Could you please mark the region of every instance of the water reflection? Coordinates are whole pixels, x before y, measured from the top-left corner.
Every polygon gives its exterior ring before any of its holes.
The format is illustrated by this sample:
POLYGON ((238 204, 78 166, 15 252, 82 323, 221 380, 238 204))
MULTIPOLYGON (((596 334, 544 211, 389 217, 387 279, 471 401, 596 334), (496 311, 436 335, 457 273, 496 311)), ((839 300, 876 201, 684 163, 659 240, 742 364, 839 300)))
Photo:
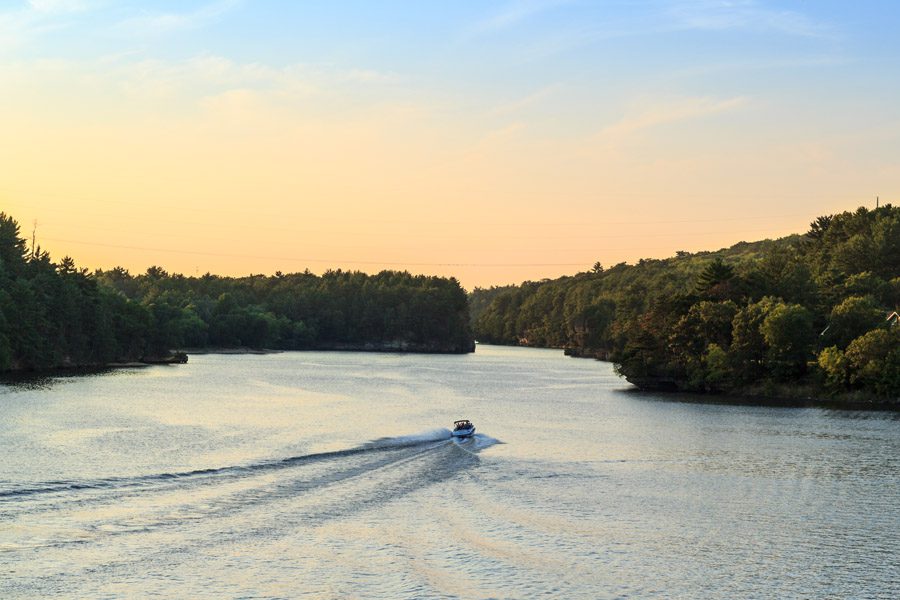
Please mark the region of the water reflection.
MULTIPOLYGON (((115 368, 91 368, 61 369, 37 373, 33 372, 7 373, 0 375, 0 394, 9 393, 24 390, 48 390, 55 386, 79 381, 88 378, 133 375, 137 370, 150 369, 151 365, 139 366, 115 368)), ((155 366, 151 368, 172 368, 168 366, 155 366)))
POLYGON ((768 597, 895 597, 900 593, 894 557, 900 548, 900 428, 896 413, 702 403, 629 391, 604 363, 566 359, 559 353, 481 346, 476 355, 452 357, 301 353, 260 356, 197 356, 185 365, 50 380, 50 385, 7 387, 0 396, 0 523, 1 597, 345 597, 768 597), (473 440, 452 441, 446 427, 461 416, 473 419, 480 433, 473 440))
MULTIPOLYGON (((616 390, 627 397, 658 402, 673 402, 687 404, 722 405, 729 406, 754 406, 776 408, 821 408, 848 414, 861 412, 878 414, 885 413, 889 418, 900 419, 900 404, 886 400, 882 403, 861 401, 838 401, 825 398, 779 398, 760 396, 751 397, 722 394, 706 394, 683 392, 657 392, 645 391, 632 387, 616 390)), ((865 414, 862 418, 868 418, 865 414)))

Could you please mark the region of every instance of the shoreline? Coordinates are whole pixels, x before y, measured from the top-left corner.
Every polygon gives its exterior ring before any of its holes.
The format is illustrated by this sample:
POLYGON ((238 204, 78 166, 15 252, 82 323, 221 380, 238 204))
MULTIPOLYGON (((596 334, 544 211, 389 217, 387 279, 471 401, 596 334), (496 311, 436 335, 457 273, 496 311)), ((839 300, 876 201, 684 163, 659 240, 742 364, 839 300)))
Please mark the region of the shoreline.
MULTIPOLYGON (((848 392, 836 397, 812 395, 821 391, 814 388, 808 382, 794 384, 794 394, 787 393, 779 394, 774 390, 768 392, 748 389, 744 391, 718 392, 705 392, 689 391, 678 389, 676 382, 665 378, 646 377, 639 384, 619 376, 633 387, 623 391, 630 394, 649 394, 656 400, 696 404, 708 404, 794 408, 822 408, 836 410, 900 412, 900 398, 894 399, 878 397, 860 392, 848 392)), ((547 347, 522 344, 494 344, 501 346, 528 348, 544 348, 562 350, 565 356, 574 359, 586 359, 615 364, 599 355, 609 353, 601 350, 583 350, 571 347, 547 347)), ((783 389, 791 386, 782 384, 774 387, 783 389)))
MULTIPOLYGON (((819 408, 832 410, 900 412, 900 399, 890 399, 858 394, 850 396, 829 398, 810 395, 814 390, 807 385, 797 384, 794 394, 760 393, 749 390, 745 393, 735 392, 695 392, 680 390, 673 386, 646 387, 633 383, 622 377, 631 387, 620 392, 659 401, 693 404, 703 404, 789 408, 819 408)), ((292 350, 241 348, 185 348, 174 350, 171 357, 141 361, 113 362, 101 365, 73 365, 41 370, 13 370, 0 372, 0 385, 16 383, 55 377, 74 377, 127 369, 141 369, 153 366, 171 366, 188 362, 175 357, 194 355, 266 355, 293 352, 368 352, 392 354, 404 353, 419 354, 465 354, 466 352, 421 351, 394 347, 377 347, 373 344, 342 344, 329 347, 292 350)), ((590 358, 587 356, 575 356, 574 358, 590 358)), ((600 362, 611 362, 595 358, 600 362)))
POLYGON ((358 352, 396 354, 466 354, 475 352, 474 346, 468 351, 455 347, 443 346, 435 344, 414 344, 403 342, 334 343, 316 347, 293 350, 262 348, 236 347, 184 348, 173 349, 169 357, 149 357, 143 360, 134 360, 116 361, 100 364, 80 364, 58 365, 50 368, 34 369, 15 368, 0 372, 0 385, 9 380, 32 379, 60 376, 74 376, 123 369, 187 364, 189 355, 268 355, 289 352, 358 352))
POLYGON ((900 413, 900 402, 896 401, 876 399, 849 399, 845 400, 810 397, 785 397, 769 395, 750 394, 744 395, 732 393, 704 393, 676 391, 647 390, 634 386, 620 391, 627 394, 638 396, 644 396, 649 400, 688 404, 702 404, 732 406, 750 406, 780 408, 816 408, 832 410, 891 412, 900 413))
POLYGON ((677 381, 667 378, 657 378, 653 377, 633 378, 622 377, 638 391, 644 393, 669 396, 696 403, 794 407, 804 408, 815 407, 852 410, 875 410, 900 411, 900 399, 876 396, 860 390, 846 392, 836 395, 829 395, 828 391, 820 388, 809 380, 792 383, 765 383, 754 386, 748 386, 728 391, 696 391, 680 389, 677 381))
POLYGON ((258 349, 246 347, 231 348, 223 347, 214 347, 210 348, 180 348, 175 351, 182 352, 188 355, 207 355, 211 354, 224 355, 262 355, 283 353, 286 350, 268 349, 264 348, 258 349))

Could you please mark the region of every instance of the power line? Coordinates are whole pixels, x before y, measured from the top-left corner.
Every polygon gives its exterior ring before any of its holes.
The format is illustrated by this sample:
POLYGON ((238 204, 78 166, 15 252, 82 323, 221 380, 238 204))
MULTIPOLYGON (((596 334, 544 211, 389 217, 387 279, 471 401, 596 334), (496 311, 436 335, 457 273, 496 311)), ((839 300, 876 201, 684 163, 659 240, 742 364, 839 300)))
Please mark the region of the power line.
POLYGON ((261 260, 340 264, 344 263, 366 265, 403 266, 461 267, 500 267, 504 268, 521 267, 562 267, 585 266, 585 262, 569 263, 487 263, 421 262, 409 262, 339 259, 307 258, 267 256, 201 251, 179 250, 112 244, 55 238, 43 238, 48 241, 64 243, 122 249, 179 254, 184 254, 230 258, 247 258, 261 260))
MULTIPOLYGON (((482 222, 478 225, 494 227, 515 227, 534 226, 557 227, 590 227, 640 225, 655 225, 697 223, 711 223, 765 219, 808 218, 808 213, 793 213, 773 215, 745 215, 703 219, 669 219, 638 221, 620 221, 522 222, 507 221, 494 223, 482 222)), ((341 215, 340 222, 347 222, 410 225, 472 225, 472 220, 461 221, 367 218, 341 215)), ((74 196, 64 194, 40 193, 19 191, 24 195, 110 204, 128 209, 148 206, 146 201, 139 202, 74 196)), ((220 206, 214 209, 219 213, 228 213, 244 217, 267 217, 271 219, 285 219, 285 214, 261 213, 257 211, 238 210, 220 206)), ((154 210, 170 209, 179 212, 191 212, 209 215, 211 208, 196 208, 184 203, 176 205, 165 205, 158 202, 151 202, 154 210)), ((592 197, 612 200, 621 200, 633 197, 660 197, 656 194, 623 193, 605 195, 599 194, 592 197)), ((758 198, 810 198, 804 194, 788 195, 780 194, 732 195, 730 197, 758 198)), ((729 193, 728 194, 690 195, 680 197, 686 199, 697 199, 713 197, 729 197, 729 193)), ((155 219, 159 222, 192 224, 181 221, 155 219)), ((68 211, 82 215, 86 212, 83 207, 68 211)), ((115 215, 93 211, 90 214, 110 216, 115 215)), ((10 188, 0 188, 6 192, 17 191, 10 188)), ((837 198, 847 198, 844 194, 831 196, 837 198)), ((200 225, 207 223, 192 223, 200 225)))
MULTIPOLYGON (((620 233, 604 234, 597 232, 588 234, 571 231, 576 227, 601 227, 587 223, 569 223, 563 224, 533 223, 530 228, 541 228, 540 239, 585 240, 599 240, 615 238, 665 238, 674 237, 725 236, 736 238, 751 235, 780 235, 773 228, 759 229, 741 229, 734 231, 719 229, 712 231, 672 231, 645 233, 620 233), (566 233, 547 233, 553 229, 565 229, 566 233)), ((441 230, 437 232, 413 231, 407 227, 402 233, 388 230, 371 230, 357 231, 345 229, 328 229, 332 234, 356 237, 407 239, 416 237, 430 239, 443 238, 457 240, 476 235, 468 229, 454 230, 448 228, 450 223, 441 221, 441 230)), ((781 216, 731 217, 716 219, 705 219, 656 221, 604 222, 603 225, 620 227, 630 225, 712 223, 756 219, 782 219, 798 215, 779 215, 781 216)), ((152 221, 182 226, 195 226, 205 239, 215 243, 216 239, 204 235, 221 228, 211 227, 209 222, 157 219, 140 216, 142 225, 152 221)), ((253 224, 252 230, 278 231, 295 235, 320 233, 327 227, 309 228, 296 228, 253 224)), ((88 214, 84 209, 38 211, 44 219, 47 212, 75 214, 91 218, 100 217, 123 218, 133 222, 135 217, 94 211, 88 214)), ((534 240, 535 234, 510 234, 494 231, 489 234, 490 239, 519 240, 534 240)), ((79 228, 108 232, 110 227, 85 225, 79 228)), ((178 237, 166 232, 154 231, 154 236, 178 237)), ((524 225, 518 223, 517 228, 526 229, 524 225)), ((403 220, 395 220, 394 224, 402 224, 403 220)), ((598 252, 603 249, 585 249, 598 252)))
MULTIPOLYGON (((741 229, 736 230, 690 231, 683 230, 647 233, 610 234, 602 233, 580 234, 565 233, 550 235, 542 232, 539 237, 544 240, 552 239, 571 240, 583 239, 588 240, 600 240, 614 238, 651 238, 717 236, 725 235, 739 237, 744 235, 769 234, 773 232, 773 228, 759 229, 741 229)), ((364 231, 366 232, 329 230, 330 233, 358 237, 389 237, 395 239, 417 237, 431 240, 442 237, 454 240, 476 236, 482 238, 485 234, 466 231, 416 232, 405 231, 401 234, 390 231, 364 231)), ((281 231, 295 235, 301 234, 320 233, 323 229, 299 229, 284 227, 266 227, 254 226, 253 230, 264 230, 281 231)), ((510 235, 499 233, 491 233, 489 237, 494 240, 498 239, 515 240, 535 240, 535 234, 510 235)), ((111 229, 107 226, 91 225, 80 225, 79 228, 107 233, 111 229)), ((167 231, 153 231, 152 236, 178 238, 183 236, 167 231)), ((178 225, 208 226, 208 223, 178 221, 178 225)), ((227 243, 231 240, 202 236, 205 241, 227 243)), ((191 237, 195 239, 199 237, 196 230, 192 230, 191 237)), ((214 228, 203 233, 216 232, 214 228)))

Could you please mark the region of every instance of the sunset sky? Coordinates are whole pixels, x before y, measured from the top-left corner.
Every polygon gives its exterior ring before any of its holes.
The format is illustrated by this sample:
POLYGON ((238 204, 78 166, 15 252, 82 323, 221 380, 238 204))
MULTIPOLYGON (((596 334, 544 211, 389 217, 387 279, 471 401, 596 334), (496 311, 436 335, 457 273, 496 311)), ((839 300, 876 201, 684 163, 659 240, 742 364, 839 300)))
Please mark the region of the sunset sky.
POLYGON ((56 259, 70 254, 79 266, 143 270, 154 264, 175 272, 238 275, 338 268, 376 272, 384 268, 458 277, 467 289, 576 273, 600 261, 604 266, 801 232, 815 216, 900 199, 900 5, 894 2, 661 0, 601 2, 550 0, 499 2, 316 2, 257 0, 138 2, 103 0, 0 1, 0 210, 15 216, 29 238, 36 219, 38 243, 56 259))

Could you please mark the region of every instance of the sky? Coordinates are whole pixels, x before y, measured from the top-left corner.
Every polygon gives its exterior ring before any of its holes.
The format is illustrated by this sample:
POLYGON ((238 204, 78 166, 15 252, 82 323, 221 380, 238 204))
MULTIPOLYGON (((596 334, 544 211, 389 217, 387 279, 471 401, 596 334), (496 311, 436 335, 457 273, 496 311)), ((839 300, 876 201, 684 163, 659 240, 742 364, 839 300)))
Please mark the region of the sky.
POLYGON ((384 269, 457 277, 468 290, 584 272, 598 261, 607 266, 804 232, 815 216, 900 200, 900 3, 796 0, 474 1, 449 2, 220 0, 141 2, 102 0, 0 0, 0 210, 13 216, 56 261, 69 254, 79 266, 106 269, 119 265, 139 274, 154 264, 174 273, 227 275, 343 269, 377 272, 384 269))

